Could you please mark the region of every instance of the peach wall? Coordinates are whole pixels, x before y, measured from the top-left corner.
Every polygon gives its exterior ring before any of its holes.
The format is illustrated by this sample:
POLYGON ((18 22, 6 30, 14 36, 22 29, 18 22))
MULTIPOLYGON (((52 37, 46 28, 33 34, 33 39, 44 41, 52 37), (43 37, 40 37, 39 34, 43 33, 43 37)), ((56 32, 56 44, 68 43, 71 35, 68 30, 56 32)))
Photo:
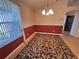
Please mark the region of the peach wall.
POLYGON ((33 19, 34 21, 33 15, 34 13, 31 9, 31 8, 26 5, 22 4, 20 6, 21 17, 22 19, 23 28, 25 28, 33 25, 33 19))
MULTIPOLYGON (((46 25, 51 26, 49 25, 59 26, 63 26, 64 22, 64 18, 65 18, 67 12, 74 10, 79 10, 79 5, 71 7, 69 5, 69 8, 67 2, 68 4, 68 0, 59 0, 53 4, 52 8, 54 12, 54 15, 48 16, 43 16, 41 13, 41 9, 33 11, 29 6, 26 6, 28 5, 20 2, 21 4, 20 5, 20 9, 22 18, 23 28, 26 28, 27 30, 27 26, 29 29, 30 26, 35 25, 46 25)), ((32 30, 32 32, 33 32, 33 31, 32 30)))
POLYGON ((67 0, 58 0, 57 3, 56 1, 52 7, 53 10, 55 14, 50 16, 43 16, 41 13, 41 9, 36 11, 36 16, 35 14, 36 18, 35 21, 35 25, 63 25, 64 21, 65 13, 72 10, 79 10, 79 6, 69 7, 67 5, 67 0))
POLYGON ((54 15, 48 16, 43 16, 41 13, 41 8, 40 10, 36 10, 35 12, 28 6, 24 4, 22 4, 20 5, 20 9, 21 13, 23 26, 24 28, 27 27, 34 25, 63 25, 64 21, 64 19, 66 12, 73 10, 79 10, 79 6, 69 7, 68 8, 67 2, 69 1, 65 0, 59 0, 53 4, 52 8, 54 12, 54 15), (61 2, 62 2, 62 3, 61 4, 61 2))
POLYGON ((20 4, 20 10, 22 22, 23 27, 24 31, 23 33, 25 41, 26 39, 27 38, 32 34, 34 33, 34 26, 33 28, 34 22, 33 24, 34 18, 34 13, 32 9, 28 6, 25 4, 20 4))

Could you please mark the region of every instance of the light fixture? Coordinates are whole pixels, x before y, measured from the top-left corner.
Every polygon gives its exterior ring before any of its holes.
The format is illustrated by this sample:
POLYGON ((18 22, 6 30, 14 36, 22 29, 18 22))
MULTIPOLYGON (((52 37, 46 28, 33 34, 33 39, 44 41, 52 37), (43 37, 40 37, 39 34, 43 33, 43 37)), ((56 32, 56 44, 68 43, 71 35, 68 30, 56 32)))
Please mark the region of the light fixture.
POLYGON ((53 10, 51 8, 49 11, 50 15, 54 14, 53 10))
POLYGON ((54 13, 52 9, 48 9, 50 10, 46 13, 46 10, 42 10, 42 15, 53 15, 54 13))
POLYGON ((47 17, 49 14, 50 13, 46 13, 47 17))
MULTIPOLYGON (((51 10, 49 3, 50 5, 49 0, 47 0, 47 5, 46 9, 42 10, 42 15, 48 15, 46 16, 51 15, 55 14, 54 13, 52 9, 51 10)), ((51 3, 51 5, 52 5, 52 4, 51 3)))

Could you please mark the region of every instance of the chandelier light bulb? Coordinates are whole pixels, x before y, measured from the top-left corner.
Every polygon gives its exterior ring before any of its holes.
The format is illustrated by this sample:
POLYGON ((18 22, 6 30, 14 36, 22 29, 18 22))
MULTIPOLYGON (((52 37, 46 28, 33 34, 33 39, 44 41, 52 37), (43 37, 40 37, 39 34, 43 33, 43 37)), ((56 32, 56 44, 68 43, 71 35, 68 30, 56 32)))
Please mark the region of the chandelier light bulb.
POLYGON ((51 14, 49 13, 48 11, 46 14, 47 16, 51 14))
POLYGON ((45 15, 45 10, 42 10, 42 15, 45 15))
POLYGON ((51 8, 49 11, 50 15, 54 14, 53 10, 51 8))

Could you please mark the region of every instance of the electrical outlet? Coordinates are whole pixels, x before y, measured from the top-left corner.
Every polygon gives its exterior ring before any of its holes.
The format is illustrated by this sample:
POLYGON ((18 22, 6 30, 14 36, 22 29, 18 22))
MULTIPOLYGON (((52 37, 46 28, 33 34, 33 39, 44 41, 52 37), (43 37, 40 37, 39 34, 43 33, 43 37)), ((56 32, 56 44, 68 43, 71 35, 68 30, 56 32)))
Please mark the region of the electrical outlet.
POLYGON ((52 31, 55 32, 55 30, 52 31))
POLYGON ((29 34, 26 35, 29 36, 29 34))

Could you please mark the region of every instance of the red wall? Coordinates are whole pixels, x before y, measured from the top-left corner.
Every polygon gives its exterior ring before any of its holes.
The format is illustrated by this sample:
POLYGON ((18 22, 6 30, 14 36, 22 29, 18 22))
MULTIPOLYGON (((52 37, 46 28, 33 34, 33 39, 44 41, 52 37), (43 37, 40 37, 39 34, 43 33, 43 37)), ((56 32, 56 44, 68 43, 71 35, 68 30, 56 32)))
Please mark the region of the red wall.
POLYGON ((48 25, 36 25, 34 26, 35 32, 40 32, 53 33, 62 34, 62 30, 63 26, 57 25, 52 26, 48 25))
POLYGON ((53 33, 62 34, 62 27, 64 26, 57 25, 53 26, 47 25, 35 25, 31 26, 24 28, 24 30, 26 38, 27 38, 32 34, 35 32, 40 32, 53 33))
POLYGON ((27 38, 32 34, 34 33, 34 26, 31 26, 24 28, 24 30, 26 38, 27 38))
POLYGON ((23 36, 19 38, 7 45, 1 48, 0 49, 0 59, 3 59, 7 56, 20 45, 23 41, 23 36))

